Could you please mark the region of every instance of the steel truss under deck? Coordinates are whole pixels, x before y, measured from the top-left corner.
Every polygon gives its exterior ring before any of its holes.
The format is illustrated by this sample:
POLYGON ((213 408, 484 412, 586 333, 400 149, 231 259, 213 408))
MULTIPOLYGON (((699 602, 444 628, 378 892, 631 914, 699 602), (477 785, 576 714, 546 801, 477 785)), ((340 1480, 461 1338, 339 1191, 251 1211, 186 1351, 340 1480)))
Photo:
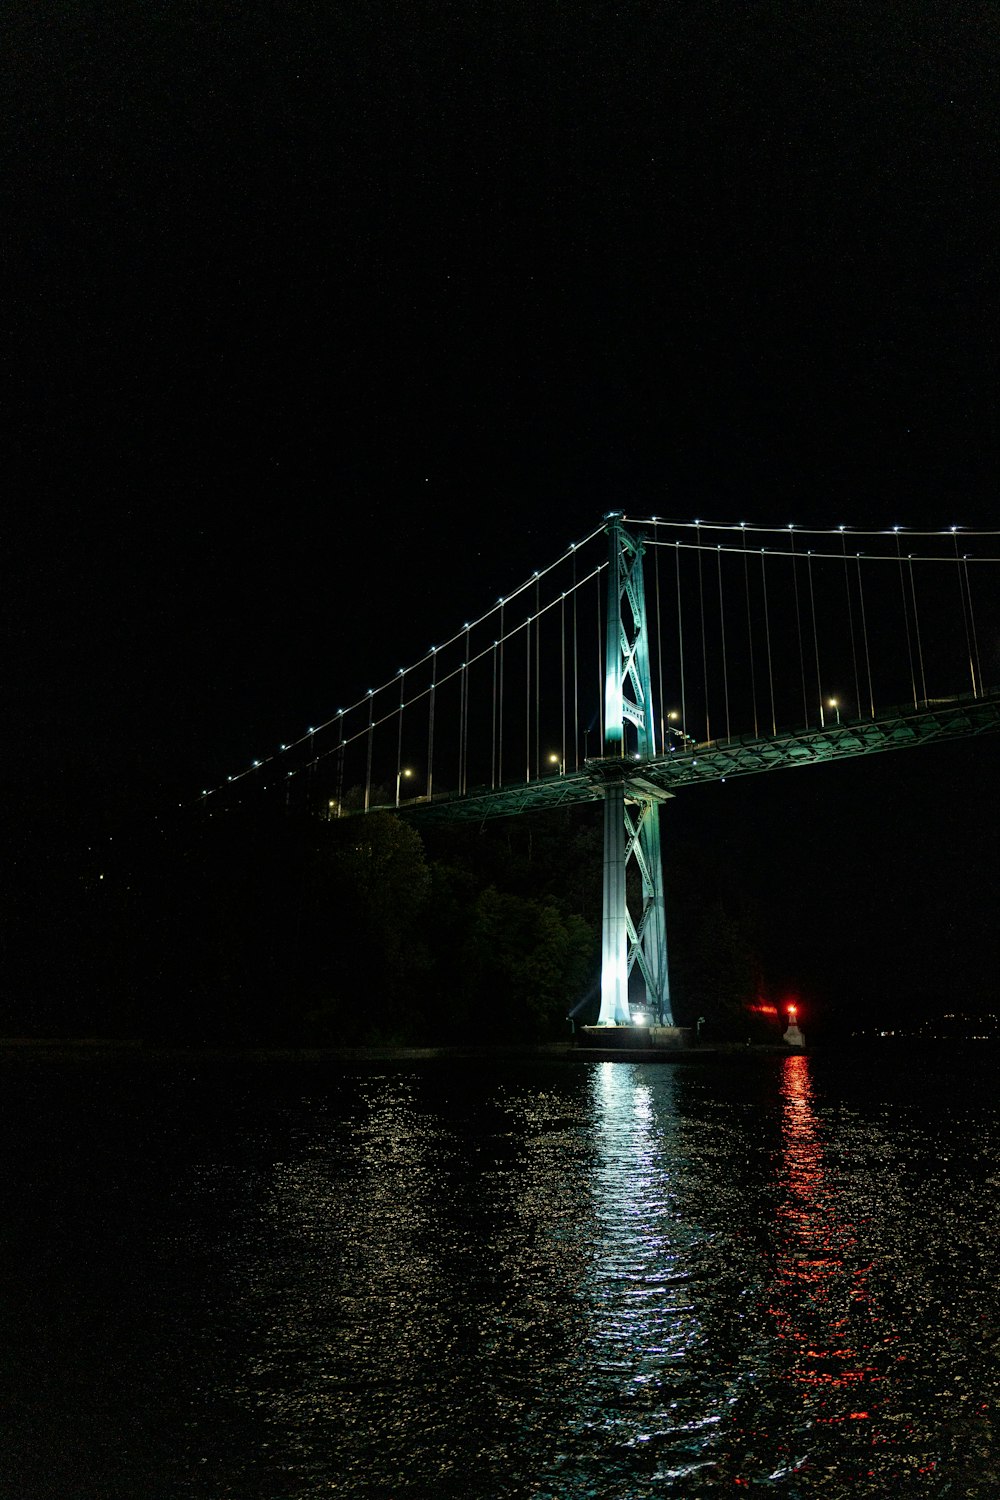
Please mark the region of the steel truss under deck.
MULTIPOLYGON (((678 789, 740 776, 800 766, 822 764, 870 754, 942 742, 1000 730, 1000 688, 977 696, 960 696, 919 707, 891 710, 873 719, 847 720, 836 726, 789 729, 772 738, 744 737, 728 741, 716 740, 655 757, 642 764, 624 764, 628 783, 640 794, 674 795, 678 789)), ((591 757, 576 771, 515 786, 475 789, 466 795, 448 794, 429 803, 420 798, 402 805, 400 811, 455 820, 481 821, 520 813, 596 801, 602 799, 606 761, 591 757)), ((621 766, 617 757, 610 763, 621 766)))

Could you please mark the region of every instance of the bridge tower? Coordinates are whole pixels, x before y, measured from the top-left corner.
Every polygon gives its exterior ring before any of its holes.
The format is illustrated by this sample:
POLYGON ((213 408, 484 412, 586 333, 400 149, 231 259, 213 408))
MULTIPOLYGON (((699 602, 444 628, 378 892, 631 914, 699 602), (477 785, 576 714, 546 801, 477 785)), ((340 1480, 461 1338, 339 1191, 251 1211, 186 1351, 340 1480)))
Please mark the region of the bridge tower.
POLYGON ((673 1026, 669 987, 658 804, 669 795, 643 775, 645 764, 657 755, 655 715, 651 687, 649 646, 642 571, 643 544, 625 528, 621 511, 606 514, 609 548, 606 654, 604 756, 588 763, 588 772, 601 783, 604 805, 603 926, 600 1025, 630 1024, 629 976, 637 963, 646 987, 646 1008, 657 1025, 673 1026), (635 864, 641 879, 641 909, 633 913, 628 904, 628 865, 635 864))

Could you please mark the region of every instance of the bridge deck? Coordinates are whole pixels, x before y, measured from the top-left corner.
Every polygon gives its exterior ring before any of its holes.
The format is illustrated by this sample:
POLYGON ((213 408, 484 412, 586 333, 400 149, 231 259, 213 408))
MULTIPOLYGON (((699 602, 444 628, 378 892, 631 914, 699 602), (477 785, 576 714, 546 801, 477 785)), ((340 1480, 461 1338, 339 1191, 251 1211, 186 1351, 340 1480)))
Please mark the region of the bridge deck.
POLYGON ((419 816, 480 821, 519 813, 599 800, 608 778, 622 779, 636 796, 669 798, 680 788, 761 772, 822 763, 1000 730, 1000 688, 977 697, 963 696, 888 711, 874 719, 852 720, 835 725, 782 731, 775 737, 745 737, 727 741, 715 740, 634 763, 618 759, 592 758, 577 771, 499 788, 477 788, 465 794, 447 793, 428 801, 404 802, 398 811, 419 816))

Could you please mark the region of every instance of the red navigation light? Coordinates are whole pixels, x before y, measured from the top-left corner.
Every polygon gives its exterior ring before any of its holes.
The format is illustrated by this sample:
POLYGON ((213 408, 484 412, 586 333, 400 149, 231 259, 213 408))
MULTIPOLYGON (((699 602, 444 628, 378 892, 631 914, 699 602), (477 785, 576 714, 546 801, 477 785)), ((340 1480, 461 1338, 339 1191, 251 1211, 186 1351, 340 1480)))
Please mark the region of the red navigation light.
POLYGON ((794 1023, 797 1015, 797 1005, 793 1004, 787 1004, 787 1012, 790 1022, 794 1023))

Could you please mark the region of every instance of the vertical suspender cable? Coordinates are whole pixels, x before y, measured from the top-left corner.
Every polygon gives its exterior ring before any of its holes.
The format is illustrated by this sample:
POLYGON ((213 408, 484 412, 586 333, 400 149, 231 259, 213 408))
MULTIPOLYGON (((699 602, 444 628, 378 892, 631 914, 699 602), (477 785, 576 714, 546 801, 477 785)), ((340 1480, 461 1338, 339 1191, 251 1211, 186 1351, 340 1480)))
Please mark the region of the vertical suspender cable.
POLYGON ((875 717, 875 711, 869 648, 861 566, 861 555, 860 551, 857 555, 857 567, 860 608, 868 685, 870 713, 873 720, 875 717))
POLYGON ((405 673, 405 669, 399 669, 400 687, 400 696, 398 708, 397 753, 397 768, 395 795, 395 805, 398 809, 400 803, 400 789, 402 773, 402 749, 405 673))
POLYGON ((855 632, 848 565, 846 551, 846 542, 843 531, 841 530, 842 549, 844 566, 845 589, 846 593, 851 643, 853 670, 855 685, 855 708, 859 717, 861 712, 860 691, 855 632))
POLYGON ((535 593, 535 762, 536 778, 542 775, 540 752, 540 635, 541 619, 539 593, 539 583, 536 576, 535 593))
MULTIPOLYGON (((659 753, 666 754, 666 734, 663 690, 662 649, 663 636, 662 632, 659 557, 659 546, 657 545, 654 552, 654 565, 656 608, 656 646, 658 681, 658 701, 660 718, 659 753)), ((652 717, 652 704, 649 711, 652 717)))
POLYGON ((530 704, 531 700, 531 617, 529 613, 526 620, 525 628, 526 640, 526 680, 525 703, 526 722, 525 724, 526 782, 531 780, 530 759, 531 727, 530 704))
POLYGON ((698 573, 703 674, 704 705, 705 715, 705 741, 711 741, 711 733, 707 667, 707 649, 705 629, 704 594, 702 549, 700 538, 700 530, 696 522, 696 543, 698 558, 698 573))
POLYGON ((337 790, 337 815, 338 819, 342 816, 343 806, 343 793, 345 762, 346 744, 343 733, 343 710, 339 710, 338 715, 341 738, 339 746, 337 790))
POLYGON ((462 727, 461 732, 460 791, 463 795, 467 791, 468 775, 468 739, 470 687, 469 683, 470 661, 470 626, 465 624, 465 650, 462 671, 462 727))
POLYGON ((791 544, 792 568, 793 585, 799 654, 804 722, 807 726, 809 721, 804 663, 804 654, 797 575, 797 561, 795 550, 794 527, 788 526, 791 544))
POLYGON ((431 653, 432 671, 429 698, 428 735, 427 768, 427 795, 428 801, 432 800, 433 792, 433 759, 434 737, 434 717, 435 711, 437 647, 431 647, 431 653))
POLYGON ((967 596, 972 645, 976 667, 976 678, 978 685, 976 692, 977 697, 982 693, 982 675, 972 597, 971 590, 971 581, 968 569, 968 555, 963 553, 963 560, 962 564, 965 576, 965 587, 967 596))
POLYGON ((957 545, 957 533, 952 533, 955 551, 956 569, 960 592, 962 606, 963 620, 967 643, 968 659, 973 696, 978 697, 977 676, 973 656, 972 637, 970 632, 969 617, 966 601, 967 566, 963 577, 963 565, 959 557, 957 545))
POLYGON ((368 813, 370 802, 373 743, 374 708, 374 690, 368 689, 369 707, 369 719, 367 733, 367 753, 366 776, 364 803, 364 811, 368 813))
POLYGON ((496 789, 496 765, 497 705, 497 674, 498 662, 497 658, 498 644, 496 638, 493 643, 492 680, 492 713, 491 736, 491 789, 496 789))
POLYGON ((909 620, 899 535, 897 530, 895 535, 899 568, 900 591, 909 664, 913 705, 916 709, 918 703, 909 620))
POLYGON ((560 768, 565 773, 567 758, 567 704, 566 681, 566 639, 565 616, 565 592, 563 592, 560 605, 561 681, 561 749, 560 768))
POLYGON ((745 525, 741 524, 743 548, 745 595, 747 612, 748 646, 752 699, 754 732, 755 737, 759 737, 759 728, 758 711, 756 695, 756 680, 752 624, 747 545, 745 525))
POLYGON ((686 693, 684 663, 683 630, 682 605, 680 567, 680 543, 678 539, 675 543, 675 563, 678 629, 678 643, 681 709, 681 727, 685 747, 687 742, 686 693))
POLYGON ((807 555, 807 565, 814 644, 820 726, 825 728, 825 722, 819 652, 812 565, 812 550, 809 548, 807 555))
POLYGON ((926 706, 927 694, 925 672, 916 596, 912 554, 908 554, 911 599, 912 603, 921 687, 922 701, 926 706))
POLYGON ((767 589, 766 582, 765 549, 761 547, 761 572, 768 670, 772 726, 772 735, 776 737, 777 733, 771 643, 767 589))
POLYGON ((573 557, 573 655, 574 662, 573 685, 574 712, 573 717, 574 747, 574 769, 579 769, 579 687, 578 664, 578 619, 576 553, 574 548, 573 557))
POLYGON ((462 789, 463 743, 465 696, 465 667, 467 660, 467 653, 459 668, 459 696, 457 758, 456 789, 460 796, 462 789))
POLYGON ((724 697, 726 732, 726 740, 731 739, 730 714, 728 691, 728 673, 723 595, 721 557, 721 545, 717 545, 717 559, 718 581, 720 612, 720 626, 722 649, 724 697))
POLYGON ((498 754, 497 786, 503 786, 503 717, 504 695, 504 648, 505 644, 504 623, 504 602, 501 598, 500 605, 499 664, 498 724, 497 750, 498 754))
MULTIPOLYGON (((596 580, 597 592, 598 648, 598 707, 600 756, 604 757, 604 708, 605 686, 605 661, 601 599, 601 572, 598 571, 596 580)), ((609 590, 613 584, 609 570, 608 583, 609 590)))

